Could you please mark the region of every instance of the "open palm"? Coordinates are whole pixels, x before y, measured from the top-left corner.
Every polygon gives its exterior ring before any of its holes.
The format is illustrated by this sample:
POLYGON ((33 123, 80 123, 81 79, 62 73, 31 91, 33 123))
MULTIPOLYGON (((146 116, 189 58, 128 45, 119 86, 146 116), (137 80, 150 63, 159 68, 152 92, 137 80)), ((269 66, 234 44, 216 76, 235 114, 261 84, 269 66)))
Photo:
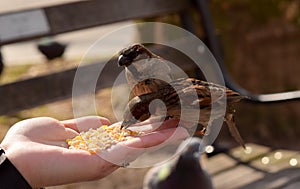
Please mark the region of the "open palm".
MULTIPOLYGON (((106 176, 120 167, 118 165, 105 160, 97 155, 92 155, 88 152, 83 150, 71 150, 67 148, 66 139, 75 137, 81 131, 87 130, 90 128, 96 128, 102 125, 110 125, 110 121, 102 117, 93 116, 63 121, 59 121, 55 119, 47 117, 33 118, 19 122, 11 127, 1 144, 1 146, 6 152, 8 158, 21 173, 33 188, 57 185, 84 181, 100 179, 106 176)), ((140 148, 154 146, 164 141, 174 134, 174 128, 147 134, 124 144, 128 146, 140 148)), ((131 154, 130 147, 127 152, 123 152, 113 151, 107 155, 122 157, 122 153, 131 154)), ((181 139, 186 137, 188 133, 180 132, 175 139, 181 139)), ((137 156, 140 154, 134 154, 137 156)))

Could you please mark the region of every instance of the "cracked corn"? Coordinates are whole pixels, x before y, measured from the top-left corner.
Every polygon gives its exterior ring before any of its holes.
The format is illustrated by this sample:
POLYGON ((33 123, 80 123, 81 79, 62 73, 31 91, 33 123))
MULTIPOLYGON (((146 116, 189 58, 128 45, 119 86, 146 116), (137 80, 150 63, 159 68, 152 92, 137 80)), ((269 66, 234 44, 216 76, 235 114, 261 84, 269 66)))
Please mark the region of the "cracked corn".
POLYGON ((137 132, 126 129, 120 129, 120 126, 109 126, 105 125, 93 130, 92 128, 85 132, 82 132, 77 136, 72 139, 67 139, 66 142, 68 143, 69 149, 80 149, 88 151, 92 154, 98 153, 109 148, 113 145, 123 141, 129 140, 133 138, 142 134, 141 132, 137 132))

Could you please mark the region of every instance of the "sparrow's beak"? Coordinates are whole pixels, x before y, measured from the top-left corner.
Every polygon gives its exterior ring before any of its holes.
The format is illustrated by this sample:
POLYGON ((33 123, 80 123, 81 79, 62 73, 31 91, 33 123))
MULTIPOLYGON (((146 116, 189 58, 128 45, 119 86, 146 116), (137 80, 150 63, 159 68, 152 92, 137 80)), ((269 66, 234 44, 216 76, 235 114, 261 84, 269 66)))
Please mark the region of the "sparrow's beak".
POLYGON ((121 129, 126 129, 131 125, 130 121, 126 121, 124 120, 121 125, 121 129))
POLYGON ((118 66, 129 66, 132 62, 133 61, 129 58, 121 54, 120 56, 119 54, 118 61, 118 66))
POLYGON ((121 125, 121 129, 124 129, 122 128, 126 129, 132 125, 138 122, 137 121, 135 118, 131 118, 133 119, 125 120, 123 121, 121 125))
POLYGON ((129 127, 131 125, 127 123, 129 122, 127 122, 123 121, 121 125, 121 129, 125 129, 129 127))

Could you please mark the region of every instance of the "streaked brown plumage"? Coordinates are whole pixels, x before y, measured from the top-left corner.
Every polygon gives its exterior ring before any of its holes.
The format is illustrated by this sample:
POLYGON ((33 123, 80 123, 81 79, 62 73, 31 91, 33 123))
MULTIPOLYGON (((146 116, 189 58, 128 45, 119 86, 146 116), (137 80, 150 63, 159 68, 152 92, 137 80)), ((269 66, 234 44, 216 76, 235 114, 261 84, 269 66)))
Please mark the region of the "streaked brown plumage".
POLYGON ((139 121, 143 121, 150 118, 151 114, 149 108, 150 103, 157 99, 161 100, 164 104, 166 108, 166 118, 173 118, 194 124, 198 124, 202 125, 204 129, 211 124, 212 120, 223 117, 229 128, 230 132, 237 142, 243 146, 245 145, 235 125, 233 113, 234 111, 233 104, 244 98, 237 93, 223 86, 191 78, 187 79, 183 78, 172 80, 170 74, 169 67, 165 64, 163 59, 153 54, 143 46, 136 44, 120 52, 119 66, 126 66, 126 74, 129 85, 131 85, 134 97, 130 100, 127 108, 124 113, 122 127, 126 128, 139 121), (156 73, 153 76, 151 70, 161 71, 160 73, 156 73), (153 77, 156 75, 160 75, 157 77, 153 77), (160 80, 160 76, 164 77, 160 80), (224 108, 226 108, 226 112, 224 112, 224 108))
POLYGON ((160 87, 155 93, 149 93, 135 97, 129 102, 128 106, 123 115, 124 119, 122 126, 126 128, 139 121, 143 121, 150 118, 151 114, 149 108, 150 103, 154 100, 159 99, 164 103, 167 109, 166 118, 173 118, 182 120, 185 122, 200 124, 205 128, 210 124, 209 120, 217 119, 224 115, 221 113, 225 110, 222 108, 226 108, 226 111, 224 119, 227 124, 232 135, 238 143, 244 146, 244 143, 237 129, 236 128, 233 116, 234 111, 233 104, 244 98, 237 93, 227 88, 214 84, 190 78, 186 79, 181 78, 165 84, 160 87), (225 103, 225 99, 221 100, 226 94, 227 98, 225 103), (213 93, 214 97, 213 102, 211 97, 213 93), (214 105, 214 111, 212 111, 212 105, 214 105))

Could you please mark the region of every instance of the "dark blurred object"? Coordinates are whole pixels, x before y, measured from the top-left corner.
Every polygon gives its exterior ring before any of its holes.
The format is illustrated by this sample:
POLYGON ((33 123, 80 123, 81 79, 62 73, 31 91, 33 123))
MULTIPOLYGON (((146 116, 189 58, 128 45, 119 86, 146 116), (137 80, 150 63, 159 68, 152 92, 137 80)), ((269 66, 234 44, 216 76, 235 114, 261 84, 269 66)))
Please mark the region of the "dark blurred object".
POLYGON ((150 169, 145 177, 143 189, 197 189, 212 189, 213 187, 210 175, 204 170, 202 168, 200 164, 200 159, 201 151, 203 148, 203 144, 201 139, 194 137, 185 140, 178 148, 177 153, 181 154, 178 160, 173 162, 169 162, 161 166, 150 169))
POLYGON ((216 143, 216 142, 211 145, 212 146, 207 146, 207 148, 211 148, 210 149, 206 151, 206 154, 208 158, 215 156, 221 153, 223 153, 228 154, 230 150, 230 147, 232 146, 227 146, 221 143, 216 143))
POLYGON ((39 43, 38 41, 37 47, 40 52, 47 58, 48 61, 53 60, 53 59, 62 57, 64 53, 67 46, 66 44, 60 43, 51 39, 52 38, 43 38, 39 43))
POLYGON ((0 51, 0 77, 2 73, 4 68, 3 59, 1 51, 1 48, 0 51))

